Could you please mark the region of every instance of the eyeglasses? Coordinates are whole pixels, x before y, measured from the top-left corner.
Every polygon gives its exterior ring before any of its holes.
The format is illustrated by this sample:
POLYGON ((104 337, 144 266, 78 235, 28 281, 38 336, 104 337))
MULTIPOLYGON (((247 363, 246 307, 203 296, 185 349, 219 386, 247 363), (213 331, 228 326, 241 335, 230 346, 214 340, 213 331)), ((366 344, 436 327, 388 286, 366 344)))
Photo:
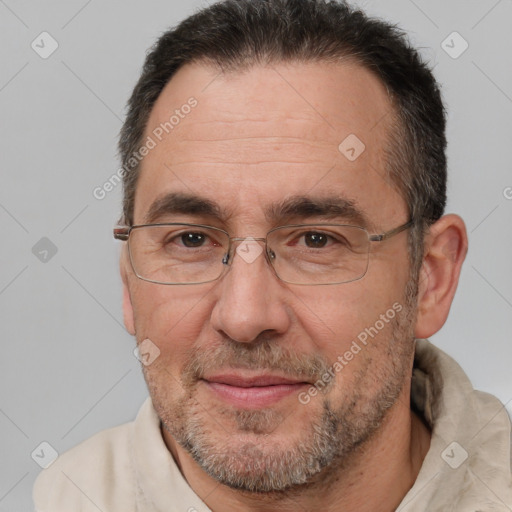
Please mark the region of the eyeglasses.
POLYGON ((114 228, 114 238, 128 243, 129 256, 134 273, 140 279, 157 284, 174 285, 201 284, 215 281, 221 277, 233 259, 234 241, 241 241, 236 253, 250 264, 262 253, 278 278, 287 283, 301 285, 319 285, 342 284, 360 279, 367 273, 371 242, 381 242, 413 226, 413 219, 406 223, 382 234, 370 234, 363 227, 340 224, 302 224, 281 226, 270 230, 265 238, 232 237, 224 230, 211 226, 196 224, 170 223, 138 225, 114 228))

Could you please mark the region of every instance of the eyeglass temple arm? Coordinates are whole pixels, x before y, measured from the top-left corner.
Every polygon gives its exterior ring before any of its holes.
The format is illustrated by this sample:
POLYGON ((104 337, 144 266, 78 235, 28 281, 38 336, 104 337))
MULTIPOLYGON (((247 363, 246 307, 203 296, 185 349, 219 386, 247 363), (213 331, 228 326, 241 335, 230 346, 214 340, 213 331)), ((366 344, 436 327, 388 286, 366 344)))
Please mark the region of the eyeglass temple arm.
POLYGON ((404 224, 384 233, 370 236, 370 241, 375 241, 379 242, 388 239, 397 234, 409 228, 414 224, 414 220, 412 218, 410 221, 404 224))
POLYGON ((125 227, 121 227, 119 228, 114 228, 113 233, 113 235, 115 239, 123 241, 127 241, 129 237, 130 229, 131 228, 125 227))

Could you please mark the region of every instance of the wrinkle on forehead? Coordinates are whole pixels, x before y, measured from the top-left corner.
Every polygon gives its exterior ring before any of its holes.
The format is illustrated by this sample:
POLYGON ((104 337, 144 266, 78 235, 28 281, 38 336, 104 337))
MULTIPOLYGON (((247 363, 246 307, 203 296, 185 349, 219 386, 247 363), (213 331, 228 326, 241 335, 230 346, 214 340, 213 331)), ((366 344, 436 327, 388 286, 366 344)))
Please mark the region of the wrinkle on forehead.
POLYGON ((180 68, 161 93, 152 111, 148 124, 148 128, 167 121, 171 112, 185 103, 191 95, 199 102, 192 114, 183 120, 173 131, 173 135, 180 137, 185 126, 191 122, 195 123, 195 129, 201 132, 204 140, 219 138, 217 133, 210 133, 209 123, 225 123, 225 129, 231 125, 237 132, 237 136, 245 136, 244 124, 249 125, 251 131, 261 127, 262 131, 259 136, 281 136, 294 126, 303 130, 305 124, 315 128, 309 134, 312 140, 323 140, 329 131, 336 136, 336 129, 369 130, 388 114, 392 107, 386 87, 372 72, 353 62, 336 63, 315 62, 296 64, 282 64, 272 67, 256 66, 247 71, 223 74, 197 63, 188 64, 180 68))

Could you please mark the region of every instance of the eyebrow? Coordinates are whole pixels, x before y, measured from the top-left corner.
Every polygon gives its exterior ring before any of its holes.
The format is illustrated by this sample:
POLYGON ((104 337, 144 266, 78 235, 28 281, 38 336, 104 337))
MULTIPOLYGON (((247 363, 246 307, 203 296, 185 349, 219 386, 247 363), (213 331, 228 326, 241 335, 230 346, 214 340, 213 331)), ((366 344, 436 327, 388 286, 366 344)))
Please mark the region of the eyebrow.
POLYGON ((191 194, 181 193, 170 193, 154 200, 144 218, 144 223, 153 223, 167 216, 172 215, 181 214, 203 216, 215 218, 223 220, 228 216, 217 204, 205 198, 191 194))
MULTIPOLYGON (((348 221, 362 227, 367 228, 370 224, 364 212, 356 205, 355 201, 337 195, 321 196, 310 196, 296 195, 267 206, 264 210, 266 221, 276 226, 293 221, 302 221, 312 218, 321 218, 325 220, 338 220, 348 221)), ((166 217, 179 214, 206 217, 220 221, 226 224, 233 215, 232 209, 223 208, 212 200, 193 194, 175 192, 167 194, 156 199, 151 205, 144 218, 144 223, 149 224, 164 220, 166 217)))
POLYGON ((326 221, 331 220, 338 220, 349 221, 364 228, 368 227, 369 223, 367 218, 363 211, 357 207, 355 201, 339 196, 334 195, 313 197, 307 196, 294 196, 277 203, 270 205, 265 211, 266 219, 274 223, 290 222, 295 219, 302 220, 306 220, 309 218, 321 218, 326 221))

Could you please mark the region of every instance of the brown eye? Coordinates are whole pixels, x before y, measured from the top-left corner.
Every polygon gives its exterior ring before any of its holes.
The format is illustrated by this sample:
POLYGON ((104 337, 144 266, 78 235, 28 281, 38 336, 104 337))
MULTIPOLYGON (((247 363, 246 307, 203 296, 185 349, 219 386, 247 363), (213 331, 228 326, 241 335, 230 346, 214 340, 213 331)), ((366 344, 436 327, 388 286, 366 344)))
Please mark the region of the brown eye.
POLYGON ((205 241, 206 237, 203 233, 195 232, 188 232, 181 235, 181 240, 184 246, 189 247, 200 247, 205 241))
POLYGON ((308 247, 315 248, 324 248, 328 241, 328 236, 322 233, 316 232, 309 232, 304 234, 305 242, 308 247))

